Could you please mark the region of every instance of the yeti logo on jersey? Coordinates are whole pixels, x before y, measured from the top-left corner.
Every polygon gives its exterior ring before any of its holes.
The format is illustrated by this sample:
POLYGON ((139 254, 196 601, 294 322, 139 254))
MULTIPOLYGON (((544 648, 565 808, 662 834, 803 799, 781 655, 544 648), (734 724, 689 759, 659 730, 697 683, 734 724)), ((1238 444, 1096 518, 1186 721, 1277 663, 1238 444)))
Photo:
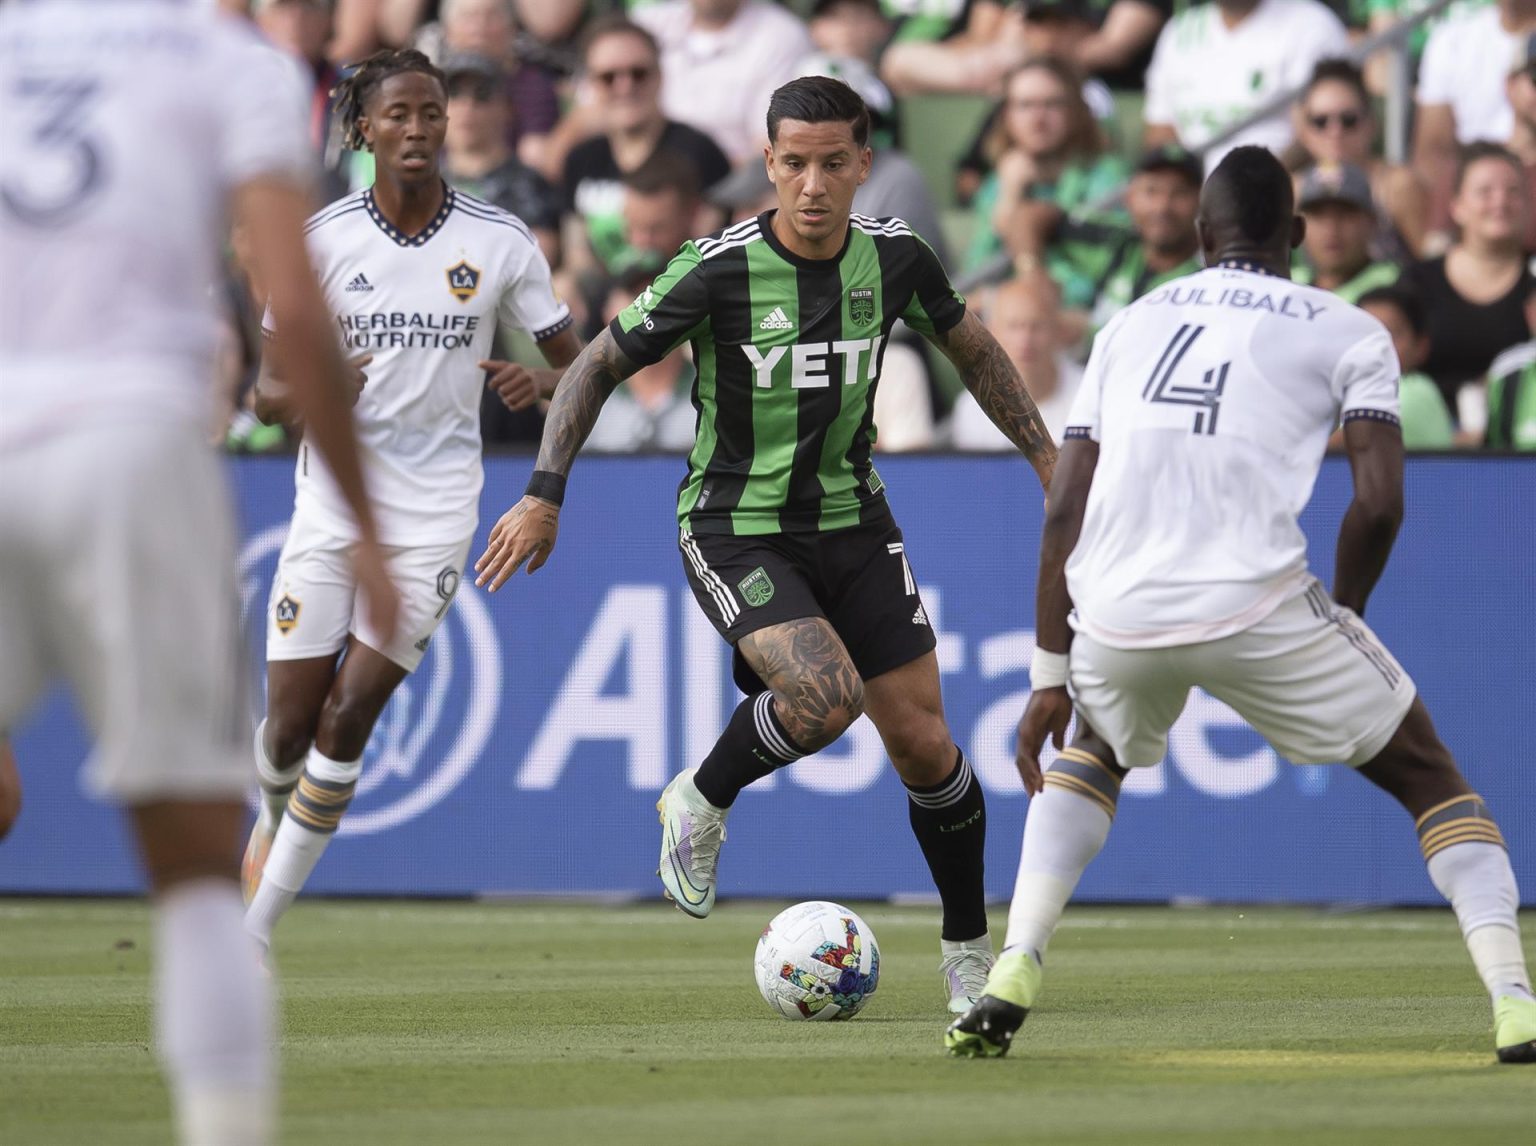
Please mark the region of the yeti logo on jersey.
POLYGON ((870 289, 855 289, 850 291, 848 300, 849 314, 851 321, 858 325, 863 326, 869 324, 875 317, 874 291, 870 289))
POLYGON ((296 626, 301 607, 300 603, 286 593, 275 604, 275 626, 285 638, 296 626))
POLYGON ((450 293, 462 303, 466 303, 477 294, 482 272, 462 259, 458 263, 446 270, 450 293))
POLYGON ((758 607, 770 602, 776 589, 764 568, 759 566, 738 584, 738 589, 746 603, 751 607, 758 607))

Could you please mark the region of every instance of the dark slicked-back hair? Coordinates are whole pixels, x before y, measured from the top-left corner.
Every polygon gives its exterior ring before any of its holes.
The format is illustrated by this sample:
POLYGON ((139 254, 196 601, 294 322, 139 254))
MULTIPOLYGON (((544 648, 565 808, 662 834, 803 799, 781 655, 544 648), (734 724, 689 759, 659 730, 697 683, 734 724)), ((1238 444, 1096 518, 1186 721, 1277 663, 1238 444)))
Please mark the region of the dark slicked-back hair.
POLYGON ((343 145, 353 151, 372 151, 371 146, 363 137, 357 122, 365 113, 367 102, 387 78, 404 73, 417 72, 435 79, 446 93, 447 86, 444 74, 424 53, 413 50, 384 50, 366 58, 332 91, 343 132, 343 145))
POLYGON ((1293 183, 1284 166, 1268 149, 1257 146, 1241 146, 1229 152, 1209 175, 1201 194, 1200 213, 1208 226, 1232 233, 1254 244, 1267 244, 1289 234, 1295 210, 1293 183))
POLYGON ((844 122, 850 125, 855 143, 861 149, 867 146, 870 130, 870 113, 862 98, 842 80, 816 75, 798 78, 778 88, 771 97, 767 113, 767 131, 770 143, 776 143, 779 123, 786 119, 809 123, 844 122))

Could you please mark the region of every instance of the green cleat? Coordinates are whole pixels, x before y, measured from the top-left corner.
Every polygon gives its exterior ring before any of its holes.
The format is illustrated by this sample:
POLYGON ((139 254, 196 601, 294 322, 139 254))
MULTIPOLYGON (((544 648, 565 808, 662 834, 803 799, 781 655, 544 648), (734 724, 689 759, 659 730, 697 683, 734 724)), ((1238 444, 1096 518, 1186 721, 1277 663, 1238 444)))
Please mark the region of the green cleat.
POLYGON ((1508 1064, 1536 1064, 1536 1001, 1504 995, 1498 998, 1495 1005, 1495 1038, 1498 1061, 1508 1064))
POLYGON ((1023 1023, 1039 994, 1042 980, 1042 968, 1033 956, 1021 950, 1004 953, 997 961, 986 981, 984 992, 974 1005, 945 1032, 945 1046, 951 1056, 970 1058, 999 1057, 1006 1055, 1014 1035, 1023 1023))

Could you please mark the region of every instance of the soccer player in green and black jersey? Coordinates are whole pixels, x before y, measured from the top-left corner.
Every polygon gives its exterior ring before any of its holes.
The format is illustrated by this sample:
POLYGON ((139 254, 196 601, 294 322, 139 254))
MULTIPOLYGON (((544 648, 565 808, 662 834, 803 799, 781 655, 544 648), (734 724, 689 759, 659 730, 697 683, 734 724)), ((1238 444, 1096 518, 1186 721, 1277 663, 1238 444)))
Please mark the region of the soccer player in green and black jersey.
POLYGON ((931 626, 872 457, 874 396, 887 336, 902 319, 947 353, 981 406, 1048 482, 1057 451, 1009 358, 951 287, 931 249, 900 220, 851 216, 852 196, 869 171, 868 110, 851 88, 828 77, 804 77, 775 91, 768 110, 767 170, 778 191, 779 208, 683 247, 660 277, 583 352, 558 385, 527 495, 499 521, 477 566, 477 583, 496 589, 525 561, 536 571, 554 547, 566 476, 605 399, 625 377, 689 341, 696 361, 697 436, 678 501, 679 540, 688 579, 704 612, 735 649, 736 681, 747 695, 707 759, 669 784, 658 805, 664 830, 659 874, 668 895, 689 915, 705 917, 714 903, 717 859, 727 812, 744 786, 836 740, 861 713, 868 713, 908 790, 911 822, 943 901, 943 969, 951 1010, 963 1011, 977 995, 992 961, 983 890, 984 803, 981 788, 945 723, 931 626))

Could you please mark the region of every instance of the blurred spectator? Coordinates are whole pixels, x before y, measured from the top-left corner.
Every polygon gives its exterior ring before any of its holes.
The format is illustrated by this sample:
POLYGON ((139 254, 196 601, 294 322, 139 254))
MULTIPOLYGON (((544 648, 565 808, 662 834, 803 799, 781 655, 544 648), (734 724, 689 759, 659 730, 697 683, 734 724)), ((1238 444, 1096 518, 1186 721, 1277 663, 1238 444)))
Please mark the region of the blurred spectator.
POLYGON ((1157 34, 1173 12, 1175 0, 1034 0, 1024 8, 1024 42, 1030 55, 1056 55, 1071 61, 1082 73, 1100 78, 1113 89, 1141 91, 1157 34))
POLYGON ((1412 291, 1399 287, 1378 287, 1362 294, 1356 304, 1381 322, 1390 334, 1400 362, 1399 403, 1404 446, 1410 450, 1449 449, 1455 444, 1452 420, 1437 385, 1421 369, 1429 351, 1428 319, 1423 301, 1412 291))
MULTIPOLYGON (((1285 92, 1302 86, 1319 59, 1343 55, 1348 49, 1347 33, 1336 15, 1317 0, 1216 0, 1180 11, 1162 28, 1147 75, 1145 145, 1152 147, 1176 142, 1191 150, 1202 150, 1215 138, 1285 92)), ((1255 143, 1279 154, 1293 141, 1291 118, 1282 109, 1239 132, 1203 156, 1209 171, 1229 149, 1255 143)))
POLYGON ((513 112, 507 103, 503 78, 496 64, 484 56, 458 56, 444 60, 448 98, 448 120, 443 171, 451 185, 518 216, 532 231, 551 266, 559 265, 560 200, 548 183, 513 154, 507 143, 507 126, 513 112))
POLYGON ((1522 40, 1507 79, 1506 90, 1513 114, 1514 126, 1508 141, 1509 150, 1520 160, 1524 170, 1527 203, 1526 226, 1523 245, 1528 252, 1536 252, 1536 209, 1529 206, 1536 203, 1536 32, 1522 40))
POLYGON ((796 64, 812 51, 804 23, 784 9, 765 0, 669 0, 637 10, 635 20, 651 31, 660 45, 663 81, 661 104, 667 115, 709 134, 735 165, 755 156, 766 140, 765 113, 772 92, 796 75, 796 64))
MULTIPOLYGON (((690 398, 696 370, 680 348, 652 365, 639 369, 620 385, 605 403, 583 449, 590 452, 623 453, 651 450, 685 452, 693 447, 696 431, 696 413, 690 398)), ((635 273, 611 288, 600 309, 605 321, 611 321, 648 287, 652 276, 635 273)))
POLYGON ((1302 177, 1297 206, 1307 223, 1302 250, 1293 271, 1293 280, 1327 290, 1352 304, 1367 291, 1396 283, 1402 272, 1396 263, 1372 260, 1372 243, 1377 227, 1377 216, 1368 176, 1358 166, 1315 166, 1302 177))
POLYGON ((1306 88, 1295 105, 1297 140, 1312 163, 1321 166, 1353 165, 1368 175, 1377 222, 1374 252, 1378 258, 1402 260, 1419 256, 1428 228, 1429 198, 1427 184, 1409 167, 1389 164, 1372 153, 1378 127, 1361 71, 1348 60, 1331 59, 1318 62, 1306 88))
POLYGON ((424 27, 416 38, 417 45, 437 63, 456 55, 476 55, 490 58, 502 68, 507 99, 514 114, 508 126, 508 144, 527 165, 540 169, 545 138, 561 116, 554 75, 543 67, 520 61, 514 49, 515 28, 510 0, 441 0, 438 24, 424 27))
POLYGON ((881 10, 880 0, 818 0, 811 8, 808 23, 808 31, 815 49, 834 57, 857 59, 874 66, 894 32, 895 25, 881 10))
POLYGON ((1458 162, 1458 144, 1509 139, 1513 128, 1513 115, 1507 96, 1505 62, 1515 58, 1525 37, 1536 32, 1536 0, 1497 0, 1496 4, 1469 10, 1435 28, 1425 46, 1418 84, 1413 155, 1414 166, 1427 180, 1434 197, 1431 224, 1439 229, 1448 221, 1449 200, 1458 162))
POLYGON ((661 151, 640 168, 624 177, 621 211, 624 238, 630 261, 619 273, 632 280, 639 275, 653 276, 660 272, 686 242, 704 232, 698 220, 702 203, 698 181, 690 160, 679 154, 661 151))
POLYGON ((1405 275, 1425 300, 1429 315, 1430 353, 1423 368, 1435 381, 1447 403, 1466 427, 1457 395, 1464 384, 1481 380, 1497 354, 1529 337, 1523 307, 1536 285, 1521 246, 1526 214, 1531 208, 1525 197, 1524 174, 1517 159, 1498 144, 1477 143, 1469 147, 1456 176, 1450 214, 1461 235, 1445 255, 1413 264, 1405 275))
POLYGON ((1005 77, 1027 58, 1022 12, 992 0, 954 0, 925 3, 921 0, 885 0, 884 10, 894 17, 895 29, 880 59, 880 77, 900 96, 927 93, 960 93, 996 96, 1005 77))
POLYGON ((253 15, 258 28, 275 45, 301 61, 314 82, 308 121, 311 144, 322 165, 321 183, 316 193, 320 203, 329 203, 349 192, 349 161, 352 153, 331 142, 332 102, 330 95, 340 77, 340 71, 327 59, 326 50, 332 34, 332 18, 329 0, 255 0, 253 15))
POLYGON ((1125 181, 1125 166, 1118 156, 1105 154, 1103 138, 1082 95, 1081 83, 1069 63, 1045 57, 1025 63, 1006 83, 1004 112, 988 149, 996 168, 978 188, 972 204, 977 229, 964 267, 969 270, 983 266, 1004 250, 1025 270, 1043 258, 1049 263, 1049 240, 1067 215, 1111 197, 1125 181))
MULTIPOLYGON (((1171 146, 1146 153, 1140 160, 1124 197, 1132 227, 1092 219, 1067 221, 1055 237, 1073 279, 1063 292, 1069 298, 1087 297, 1092 311, 1069 332, 1077 336, 1098 330, 1128 304, 1159 285, 1203 268, 1195 226, 1203 175, 1200 161, 1181 149, 1171 146)), ((1070 328, 1076 315, 1063 320, 1070 328)))
POLYGON ((566 255, 575 271, 596 264, 612 274, 620 273, 634 257, 625 243, 622 213, 624 176, 652 163, 662 153, 687 164, 694 187, 710 187, 729 173, 731 164, 708 134, 666 117, 661 108, 662 72, 657 42, 646 29, 619 16, 595 22, 584 41, 584 68, 594 98, 590 110, 601 133, 574 147, 566 158, 562 180, 568 215, 566 255))
POLYGON ((1528 451, 1536 450, 1536 291, 1527 295, 1525 314, 1531 339, 1507 350, 1494 361, 1489 372, 1486 399, 1486 444, 1490 447, 1528 451))
MULTIPOLYGON (((1053 282, 1044 275, 1036 274, 997 285, 984 308, 987 326, 1017 368, 1053 439, 1059 442, 1082 377, 1082 369, 1065 352, 1066 345, 1060 325, 1060 292, 1053 282)), ((964 450, 1017 450, 988 417, 967 390, 958 397, 949 427, 952 446, 964 450)))

